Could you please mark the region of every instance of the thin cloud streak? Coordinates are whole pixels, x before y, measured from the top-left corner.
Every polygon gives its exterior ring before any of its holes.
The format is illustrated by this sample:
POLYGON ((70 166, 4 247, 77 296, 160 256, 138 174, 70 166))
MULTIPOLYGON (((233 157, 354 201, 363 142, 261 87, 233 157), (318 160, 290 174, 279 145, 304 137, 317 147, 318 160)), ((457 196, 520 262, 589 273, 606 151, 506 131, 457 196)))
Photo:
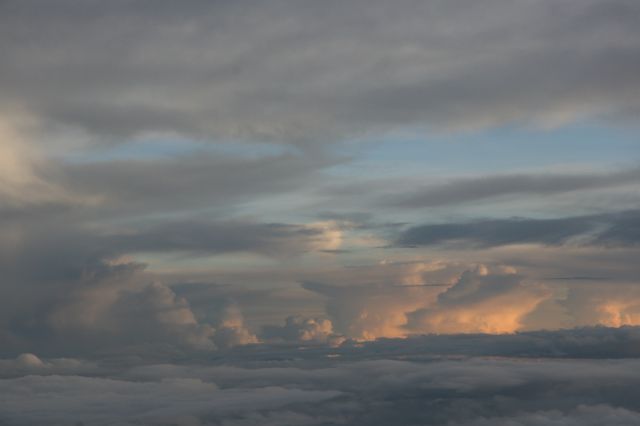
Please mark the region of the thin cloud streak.
POLYGON ((570 174, 520 174, 485 176, 456 179, 444 184, 430 186, 412 193, 404 194, 388 200, 388 205, 405 208, 438 207, 470 203, 482 200, 509 196, 523 198, 533 196, 542 196, 628 185, 640 183, 640 167, 608 173, 570 174))
POLYGON ((636 246, 640 241, 637 234, 640 212, 636 210, 598 215, 570 217, 557 219, 539 219, 517 218, 482 220, 467 222, 422 225, 409 228, 401 233, 397 241, 397 245, 407 247, 446 244, 457 244, 467 248, 490 247, 519 244, 536 244, 554 246, 569 244, 573 241, 577 245, 622 246, 636 246))

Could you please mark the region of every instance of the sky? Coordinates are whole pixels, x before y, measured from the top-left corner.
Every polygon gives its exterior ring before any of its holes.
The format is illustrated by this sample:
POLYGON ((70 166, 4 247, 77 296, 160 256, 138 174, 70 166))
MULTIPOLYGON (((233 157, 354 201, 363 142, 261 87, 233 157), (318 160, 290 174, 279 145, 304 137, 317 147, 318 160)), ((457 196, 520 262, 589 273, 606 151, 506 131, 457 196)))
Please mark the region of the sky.
POLYGON ((640 384, 636 374, 640 332, 640 24, 640 4, 632 0, 398 0, 309 1, 0 0, 0 390, 0 425, 329 425, 634 425, 640 423, 640 406, 627 395, 640 384))

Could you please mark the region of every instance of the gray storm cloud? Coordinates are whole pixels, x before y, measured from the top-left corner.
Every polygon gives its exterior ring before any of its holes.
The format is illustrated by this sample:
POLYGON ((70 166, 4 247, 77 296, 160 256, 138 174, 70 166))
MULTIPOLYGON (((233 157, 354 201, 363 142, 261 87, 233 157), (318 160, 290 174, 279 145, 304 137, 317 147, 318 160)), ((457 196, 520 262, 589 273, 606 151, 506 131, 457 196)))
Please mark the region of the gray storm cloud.
POLYGON ((2 110, 25 121, 34 120, 46 129, 79 130, 109 140, 161 132, 207 137, 299 142, 330 140, 410 126, 462 129, 521 122, 552 126, 592 115, 621 121, 638 115, 639 38, 636 22, 638 3, 629 0, 544 2, 485 0, 470 5, 462 1, 324 2, 321 8, 314 2, 211 2, 192 0, 177 5, 167 1, 128 1, 101 3, 10 1, 1 3, 3 70, 0 86, 3 93, 2 110))

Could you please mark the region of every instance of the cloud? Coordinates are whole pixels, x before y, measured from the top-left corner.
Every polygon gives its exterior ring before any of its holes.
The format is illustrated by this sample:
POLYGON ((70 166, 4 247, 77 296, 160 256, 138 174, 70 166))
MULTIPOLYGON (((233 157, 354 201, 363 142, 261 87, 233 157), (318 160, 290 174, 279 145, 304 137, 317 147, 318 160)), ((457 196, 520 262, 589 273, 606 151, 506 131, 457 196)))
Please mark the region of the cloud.
POLYGON ((511 219, 480 220, 474 222, 425 225, 410 228, 403 233, 399 240, 399 245, 410 246, 431 245, 457 241, 468 242, 481 247, 487 247, 514 244, 538 244, 559 245, 576 236, 585 234, 592 229, 591 220, 583 218, 545 219, 526 219, 515 218, 511 219))
POLYGON ((437 301, 432 305, 421 308, 408 314, 407 327, 418 332, 428 333, 512 333, 522 328, 525 317, 536 309, 541 302, 550 298, 552 292, 539 285, 525 284, 523 278, 513 270, 496 271, 491 273, 483 265, 474 270, 464 272, 455 284, 437 296, 437 301))
MULTIPOLYGON (((404 224, 379 224, 370 216, 314 217, 313 193, 344 159, 316 145, 415 128, 470 128, 515 123, 554 124, 591 114, 617 120, 637 111, 636 80, 637 28, 628 19, 638 7, 623 0, 605 4, 595 0, 560 6, 546 0, 538 5, 485 0, 474 6, 438 1, 430 5, 410 0, 392 8, 383 2, 330 3, 321 9, 311 2, 286 2, 276 5, 189 1, 178 8, 169 2, 119 2, 91 7, 64 0, 54 6, 25 2, 2 2, 0 24, 8 36, 0 40, 3 56, 0 144, 0 264, 3 274, 0 290, 0 334, 8 354, 45 350, 55 355, 64 352, 63 334, 84 348, 134 343, 134 333, 180 345, 204 347, 222 333, 213 318, 224 303, 211 299, 214 313, 175 292, 173 285, 196 280, 186 272, 172 281, 161 276, 173 263, 154 276, 133 264, 111 264, 127 255, 144 256, 155 273, 158 259, 198 262, 197 278, 209 282, 223 275, 235 284, 252 275, 242 289, 267 282, 286 288, 301 280, 342 283, 341 289, 310 285, 315 294, 302 295, 304 318, 329 319, 334 332, 360 339, 406 335, 407 314, 431 306, 441 288, 417 287, 432 281, 452 285, 449 274, 430 270, 459 259, 423 262, 396 246, 461 243, 466 247, 489 247, 527 243, 558 245, 579 241, 600 247, 637 245, 637 212, 552 219, 493 219, 407 228, 389 251, 390 264, 371 266, 373 247, 384 245, 382 238, 404 224), (248 254, 261 256, 256 266, 232 274, 205 263, 203 256, 248 254), (238 140, 265 141, 289 146, 234 145, 238 140), (283 260, 312 251, 342 255, 301 256, 291 265, 283 260), (165 155, 157 141, 170 141, 177 155, 165 155), (328 312, 321 312, 318 295, 326 297, 328 312), (285 220, 271 219, 286 210, 285 220), (141 142, 149 151, 137 152, 141 142)), ((455 203, 513 193, 547 193, 624 184, 638 177, 636 169, 600 175, 503 175, 427 188, 427 198, 437 203, 455 203)), ((251 314, 244 325, 226 328, 229 341, 249 342, 256 338, 251 314)), ((324 325, 303 322, 299 328, 324 337, 324 325)), ((276 321, 296 313, 291 302, 276 321)), ((341 207, 323 203, 323 210, 341 207)))
POLYGON ((635 424, 640 422, 640 413, 620 408, 610 406, 602 404, 593 406, 583 405, 579 406, 573 411, 566 413, 559 411, 540 411, 518 415, 510 417, 484 418, 462 423, 455 423, 451 426, 528 426, 549 425, 572 426, 595 426, 605 424, 615 426, 622 426, 635 424))
POLYGON ((260 199, 295 190, 320 178, 322 169, 339 163, 342 160, 324 155, 307 156, 294 153, 269 153, 262 155, 233 155, 226 153, 214 153, 204 150, 197 150, 169 158, 113 159, 108 161, 58 162, 51 160, 59 170, 56 179, 76 194, 93 194, 102 200, 97 213, 112 215, 117 214, 152 213, 158 210, 180 212, 197 208, 215 206, 219 209, 260 199))
POLYGON ((368 340, 384 337, 405 337, 413 333, 511 333, 521 329, 527 316, 536 310, 541 303, 552 296, 552 292, 541 285, 528 282, 511 267, 495 267, 490 270, 482 264, 473 270, 467 270, 447 286, 432 286, 416 283, 411 279, 407 285, 334 286, 308 282, 303 287, 326 297, 326 310, 338 332, 355 339, 368 340))
POLYGON ((384 2, 332 2, 321 9, 311 2, 286 2, 277 4, 189 1, 178 8, 170 2, 118 2, 89 7, 68 0, 47 6, 32 2, 4 2, 1 25, 7 34, 2 43, 4 70, 0 85, 4 97, 0 109, 23 111, 49 129, 80 129, 98 139, 120 140, 141 134, 174 133, 212 139, 253 139, 294 142, 329 140, 411 126, 468 128, 526 122, 550 127, 591 115, 617 120, 633 118, 637 111, 638 55, 637 4, 629 1, 570 1, 560 5, 552 1, 531 3, 484 0, 473 7, 457 2, 426 3, 404 0, 392 7, 384 2))
POLYGON ((0 380, 0 387, 7 398, 0 403, 1 419, 14 425, 43 424, 71 424, 75 423, 92 425, 103 424, 133 424, 174 425, 201 424, 198 419, 210 412, 231 417, 234 413, 246 411, 246 407, 251 406, 255 411, 273 409, 295 403, 316 402, 337 396, 338 392, 326 391, 307 391, 274 387, 243 389, 220 390, 215 384, 195 379, 180 378, 144 383, 102 378, 71 376, 27 376, 19 378, 0 380))
POLYGON ((0 359, 0 378, 13 378, 28 375, 86 375, 103 374, 104 372, 95 362, 73 358, 52 358, 44 360, 32 353, 22 353, 14 359, 0 359))
MULTIPOLYGON (((6 335, 5 344, 2 349, 7 354, 29 351, 52 355, 70 356, 77 353, 94 354, 102 352, 147 354, 164 351, 209 351, 258 342, 257 338, 247 327, 238 308, 228 303, 224 295, 219 295, 217 302, 210 300, 208 316, 193 310, 188 300, 174 291, 151 274, 144 271, 144 265, 116 262, 111 264, 103 263, 84 270, 81 277, 58 282, 50 289, 45 288, 40 294, 29 295, 23 300, 18 299, 19 305, 3 311, 0 324, 6 335)), ((38 288, 42 282, 29 283, 29 288, 38 288)))
MULTIPOLYGON (((186 358, 159 364, 117 358, 104 361, 100 371, 79 376, 71 370, 52 375, 34 374, 0 380, 0 389, 6 397, 0 403, 1 420, 10 424, 71 424, 81 422, 87 425, 143 423, 153 425, 244 425, 263 420, 268 424, 338 424, 361 425, 413 424, 436 425, 539 425, 552 421, 558 424, 617 424, 633 424, 640 414, 640 405, 631 395, 640 382, 638 359, 610 359, 625 354, 617 349, 637 348, 638 332, 634 330, 587 329, 494 336, 427 336, 403 340, 381 341, 330 348, 314 347, 250 346, 218 357, 186 358), (520 359, 504 358, 510 349, 540 350, 554 348, 559 342, 572 347, 574 352, 549 354, 555 358, 523 351, 520 359), (584 350, 598 346, 609 359, 586 359, 584 350), (504 356, 492 357, 460 356, 480 352, 504 356), (611 345, 622 334, 633 338, 611 345), (451 356, 432 356, 446 352, 451 356)), ((45 364, 54 360, 42 359, 45 364)))
MULTIPOLYGON (((381 357, 393 359, 429 359, 450 355, 470 357, 481 356, 539 359, 554 358, 581 359, 609 359, 636 358, 640 352, 640 328, 633 326, 625 326, 618 328, 599 326, 590 326, 555 330, 520 331, 512 334, 438 334, 414 335, 404 339, 383 339, 363 343, 364 350, 360 353, 365 356, 370 351, 381 357)), ((358 349, 345 345, 341 347, 344 357, 358 357, 358 349)))
POLYGON ((0 93, 0 355, 0 424, 284 425, 288 424, 411 425, 638 423, 640 405, 634 396, 640 384, 640 295, 636 288, 640 214, 629 197, 613 212, 581 213, 570 200, 559 203, 571 212, 560 218, 554 204, 523 213, 515 205, 483 218, 436 223, 429 215, 412 227, 416 208, 452 206, 521 195, 529 197, 632 187, 640 176, 638 167, 603 173, 511 173, 456 179, 425 187, 399 179, 361 180, 378 171, 376 154, 343 168, 362 141, 502 126, 547 128, 586 121, 600 127, 635 122, 640 110, 640 4, 630 0, 505 1, 414 0, 290 1, 267 2, 132 0, 105 2, 0 0, 0 93), (537 327, 611 325, 532 333, 537 327), (537 278, 600 277, 604 280, 551 280, 543 286, 537 278), (536 217, 543 210, 557 216, 536 217))
POLYGON ((640 296, 633 277, 629 280, 602 280, 543 281, 518 273, 514 267, 496 265, 486 266, 481 264, 459 273, 454 265, 408 263, 404 277, 396 277, 397 283, 380 281, 376 284, 331 285, 309 282, 303 284, 304 288, 324 297, 326 312, 336 332, 357 340, 405 337, 418 334, 499 333, 513 333, 517 331, 600 325, 614 327, 640 324, 640 296))
POLYGON ((406 314, 428 304, 433 301, 437 292, 436 288, 430 287, 397 286, 389 285, 335 286, 310 282, 305 282, 304 288, 326 297, 326 310, 337 332, 358 340, 370 340, 382 337, 405 337, 408 333, 405 327, 407 319, 406 314))
POLYGON ((575 191, 597 189, 640 182, 640 168, 634 168, 605 174, 523 174, 479 176, 471 178, 458 178, 442 184, 435 184, 411 193, 394 197, 389 202, 396 206, 409 208, 446 206, 466 203, 498 197, 511 196, 525 196, 558 194, 575 191))
POLYGON ((240 345, 254 344, 259 342, 258 338, 246 328, 242 314, 236 305, 228 305, 223 314, 223 318, 221 324, 219 325, 213 338, 216 345, 221 348, 229 348, 240 345))
POLYGON ((517 218, 479 220, 468 222, 421 225, 409 228, 402 232, 397 242, 401 246, 424 246, 453 243, 463 243, 468 247, 492 247, 516 244, 540 244, 553 246, 571 243, 593 245, 632 246, 638 243, 637 232, 639 211, 626 211, 598 215, 569 217, 556 219, 539 219, 517 218))
POLYGON ((621 215, 605 231, 598 235, 597 242, 603 245, 610 246, 626 245, 635 246, 640 242, 640 212, 634 211, 636 212, 629 212, 621 215))
POLYGON ((75 194, 59 182, 49 179, 54 168, 35 147, 31 146, 28 139, 20 130, 18 125, 3 117, 0 121, 0 195, 2 199, 0 206, 0 217, 18 214, 44 206, 74 205, 72 206, 90 205, 97 200, 89 194, 75 194))
POLYGON ((570 314, 575 324, 580 325, 599 324, 611 327, 619 327, 627 325, 640 325, 640 287, 637 283, 627 284, 598 285, 574 286, 570 288, 565 299, 560 302, 570 314))
POLYGON ((42 326, 49 330, 51 342, 34 342, 34 344, 48 346, 53 349, 65 340, 72 342, 84 350, 100 350, 113 345, 124 347, 136 344, 169 344, 203 350, 211 350, 215 348, 211 338, 216 330, 211 325, 199 323, 186 300, 177 296, 170 288, 161 283, 151 281, 137 269, 126 270, 125 274, 115 273, 102 279, 84 281, 49 306, 46 321, 42 326))
POLYGON ((284 326, 276 326, 270 325, 263 328, 262 336, 266 339, 272 341, 279 341, 301 343, 327 343, 333 346, 341 344, 346 339, 343 337, 334 333, 332 323, 330 320, 322 318, 306 318, 299 316, 287 316, 284 326))
POLYGON ((319 224, 302 225, 273 223, 268 224, 237 220, 221 221, 187 221, 161 222, 154 226, 140 227, 129 232, 114 233, 103 238, 104 245, 119 253, 144 252, 186 252, 210 254, 241 252, 251 252, 274 256, 299 254, 306 251, 335 249, 341 245, 341 231, 331 225, 319 224))

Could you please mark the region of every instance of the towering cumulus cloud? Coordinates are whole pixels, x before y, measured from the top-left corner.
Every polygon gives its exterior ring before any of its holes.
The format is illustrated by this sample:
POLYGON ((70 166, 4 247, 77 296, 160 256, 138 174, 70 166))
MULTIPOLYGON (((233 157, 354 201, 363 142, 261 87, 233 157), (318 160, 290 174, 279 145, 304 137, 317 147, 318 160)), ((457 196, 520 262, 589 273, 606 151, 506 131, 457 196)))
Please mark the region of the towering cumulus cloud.
POLYGON ((612 288, 604 288, 600 286, 589 286, 585 288, 572 289, 564 302, 578 324, 585 325, 596 323, 612 327, 619 327, 625 325, 640 325, 640 288, 636 285, 622 285, 612 288))
POLYGON ((465 271, 448 286, 402 285, 347 287, 330 286, 312 283, 304 284, 306 288, 327 297, 327 311, 338 327, 339 331, 352 338, 369 340, 381 337, 399 337, 417 333, 512 333, 524 327, 528 315, 535 311, 542 302, 551 298, 552 292, 543 285, 529 282, 511 267, 494 267, 490 269, 482 264, 473 269, 465 271))
POLYGON ((550 297, 550 292, 541 286, 523 283, 523 278, 512 269, 506 268, 492 274, 485 266, 480 266, 474 270, 464 272, 454 285, 439 295, 434 305, 416 310, 409 315, 408 328, 430 333, 512 333, 522 328, 524 318, 535 309, 541 302, 550 297))
POLYGON ((407 321, 407 313, 429 304, 435 299, 434 289, 418 287, 407 287, 387 285, 367 286, 332 286, 316 283, 305 283, 305 288, 326 297, 326 309, 335 326, 337 331, 355 339, 370 340, 382 337, 402 337, 408 334, 405 328, 407 321))

